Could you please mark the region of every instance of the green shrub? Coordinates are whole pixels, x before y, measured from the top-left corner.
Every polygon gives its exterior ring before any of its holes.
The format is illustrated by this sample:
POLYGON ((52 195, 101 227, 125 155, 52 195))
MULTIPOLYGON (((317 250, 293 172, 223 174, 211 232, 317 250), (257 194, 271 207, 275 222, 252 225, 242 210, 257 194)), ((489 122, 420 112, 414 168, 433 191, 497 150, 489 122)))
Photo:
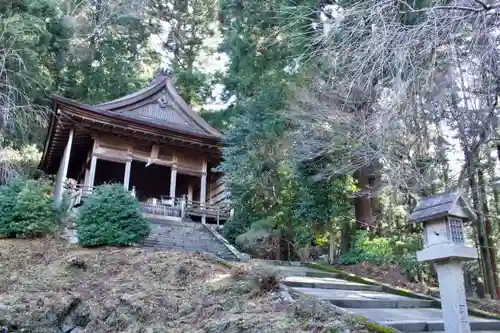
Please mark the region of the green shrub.
POLYGON ((139 242, 147 238, 150 233, 150 223, 143 218, 140 209, 139 202, 130 193, 125 190, 121 184, 111 184, 98 187, 95 192, 82 206, 79 215, 76 226, 79 243, 86 246, 110 245, 121 246, 139 242))
POLYGON ((55 209, 51 193, 52 187, 48 181, 42 180, 28 180, 16 179, 0 187, 0 235, 4 237, 14 238, 15 237, 37 237, 52 233, 58 230, 59 226, 59 215, 57 210, 55 209))
POLYGON ((273 222, 271 217, 266 219, 258 220, 252 224, 250 228, 245 232, 236 237, 234 244, 242 251, 249 254, 253 257, 263 259, 273 259, 276 257, 276 253, 279 248, 279 238, 275 237, 278 235, 273 229, 273 222))
POLYGON ((240 217, 240 214, 236 214, 233 218, 226 222, 222 231, 223 236, 231 243, 235 245, 235 241, 238 236, 246 232, 250 227, 251 223, 248 219, 240 217))
POLYGON ((354 238, 352 248, 340 258, 339 263, 345 265, 357 264, 364 261, 378 265, 391 262, 394 260, 394 244, 390 238, 380 237, 369 239, 368 235, 366 231, 359 231, 354 238))
POLYGON ((397 265, 410 281, 422 281, 429 282, 433 280, 433 272, 430 265, 418 262, 416 256, 416 252, 422 248, 422 236, 409 234, 403 237, 399 236, 391 238, 389 237, 375 237, 370 239, 366 231, 359 231, 354 238, 352 248, 346 253, 340 257, 339 263, 342 265, 350 265, 364 262, 376 265, 391 264, 397 265))

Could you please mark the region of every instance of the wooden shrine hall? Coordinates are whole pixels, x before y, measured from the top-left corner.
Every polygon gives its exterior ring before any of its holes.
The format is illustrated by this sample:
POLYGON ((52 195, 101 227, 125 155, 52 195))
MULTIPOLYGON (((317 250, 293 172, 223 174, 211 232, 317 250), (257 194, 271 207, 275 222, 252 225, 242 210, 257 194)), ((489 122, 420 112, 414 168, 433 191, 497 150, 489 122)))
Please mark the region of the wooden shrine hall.
POLYGON ((39 168, 49 174, 55 174, 54 196, 56 203, 60 203, 65 193, 70 197, 74 206, 91 193, 94 187, 107 183, 122 183, 125 188, 138 198, 145 213, 158 218, 180 218, 188 216, 194 219, 222 222, 229 217, 228 193, 222 181, 221 174, 213 171, 221 159, 221 134, 206 122, 186 104, 176 91, 168 74, 160 72, 147 87, 136 92, 109 102, 93 106, 58 96, 52 96, 53 107, 41 162, 39 168))

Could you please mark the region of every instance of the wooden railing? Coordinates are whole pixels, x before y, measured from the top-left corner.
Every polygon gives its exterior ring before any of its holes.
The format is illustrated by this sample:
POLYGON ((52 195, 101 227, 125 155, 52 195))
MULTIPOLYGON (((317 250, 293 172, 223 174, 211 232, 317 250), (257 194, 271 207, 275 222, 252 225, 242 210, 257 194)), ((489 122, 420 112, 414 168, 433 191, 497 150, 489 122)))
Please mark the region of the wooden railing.
POLYGON ((68 208, 70 209, 80 204, 81 204, 82 199, 91 195, 93 191, 93 187, 89 186, 85 186, 81 184, 76 184, 67 182, 62 186, 64 186, 64 190, 66 194, 66 196, 69 201, 69 206, 68 208))
POLYGON ((149 199, 145 202, 141 202, 141 208, 144 213, 155 215, 177 217, 184 217, 183 213, 184 209, 183 207, 184 203, 182 198, 175 198, 166 196, 162 196, 161 199, 154 199, 156 198, 149 199))
POLYGON ((186 215, 200 216, 204 216, 210 218, 214 218, 219 226, 220 221, 229 219, 231 214, 231 210, 229 204, 223 203, 216 204, 212 204, 206 203, 204 204, 198 201, 191 201, 187 200, 185 207, 186 215))
MULTIPOLYGON (((169 217, 178 217, 183 218, 187 216, 195 216, 215 219, 219 227, 220 221, 224 221, 230 219, 231 211, 229 204, 225 203, 212 204, 206 203, 204 204, 198 201, 187 200, 186 196, 176 197, 162 196, 160 199, 152 198, 144 202, 140 202, 141 210, 147 214, 169 217)), ((69 203, 69 209, 79 205, 83 199, 88 197, 94 192, 94 187, 90 186, 85 186, 81 184, 65 184, 65 190, 69 203)), ((135 190, 130 193, 135 196, 135 190)))

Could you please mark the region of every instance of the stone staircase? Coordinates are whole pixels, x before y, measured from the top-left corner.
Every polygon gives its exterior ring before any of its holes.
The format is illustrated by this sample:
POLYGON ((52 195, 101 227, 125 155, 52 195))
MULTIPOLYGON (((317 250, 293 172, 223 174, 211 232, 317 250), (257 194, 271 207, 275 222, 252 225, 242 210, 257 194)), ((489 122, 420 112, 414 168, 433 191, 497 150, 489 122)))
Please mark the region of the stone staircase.
MULTIPOLYGON (((440 302, 430 300, 397 295, 383 292, 381 286, 365 284, 347 281, 331 273, 327 273, 303 267, 285 266, 277 266, 284 276, 283 283, 297 292, 330 302, 338 307, 343 311, 364 317, 379 324, 394 328, 399 332, 444 332, 444 327, 440 307, 440 302)), ((478 333, 487 333, 500 332, 500 320, 493 318, 473 316, 469 316, 472 331, 478 333)))
POLYGON ((208 228, 200 223, 187 220, 180 221, 172 220, 150 220, 152 227, 151 236, 143 242, 143 246, 153 248, 159 250, 179 250, 189 252, 207 252, 229 261, 237 261, 238 259, 220 240, 216 238, 208 228))

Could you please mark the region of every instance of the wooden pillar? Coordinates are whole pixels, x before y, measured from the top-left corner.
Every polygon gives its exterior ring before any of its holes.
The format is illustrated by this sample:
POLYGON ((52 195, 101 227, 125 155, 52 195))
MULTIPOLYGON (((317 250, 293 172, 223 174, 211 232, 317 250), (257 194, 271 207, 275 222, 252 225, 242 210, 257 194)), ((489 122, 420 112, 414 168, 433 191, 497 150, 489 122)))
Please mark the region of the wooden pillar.
POLYGON ((190 182, 188 185, 188 187, 187 200, 189 201, 193 201, 193 186, 190 182))
POLYGON ((176 192, 176 185, 177 171, 177 167, 176 165, 172 165, 171 170, 170 188, 170 192, 169 195, 171 198, 175 198, 176 192))
MULTIPOLYGON (((207 162, 203 160, 202 169, 201 183, 200 190, 200 206, 203 210, 205 208, 206 200, 206 192, 207 172, 207 162)), ((206 223, 206 216, 204 213, 202 216, 202 223, 206 223)))
POLYGON ((64 151, 56 178, 56 182, 54 192, 54 200, 56 205, 58 206, 61 204, 64 190, 64 184, 66 180, 70 157, 73 138, 74 131, 72 128, 69 133, 67 144, 64 151))
MULTIPOLYGON (((90 156, 91 156, 91 160, 89 174, 89 178, 87 186, 91 188, 93 187, 94 185, 96 168, 97 158, 98 157, 94 154, 98 152, 99 143, 97 139, 98 138, 94 138, 94 142, 90 156)), ((87 190, 91 191, 91 189, 87 190)))
POLYGON ((96 155, 92 155, 91 160, 90 171, 89 178, 89 182, 88 186, 91 187, 95 186, 94 185, 95 175, 96 169, 97 157, 96 155))
POLYGON ((87 167, 86 165, 85 170, 84 181, 83 185, 84 187, 88 186, 89 183, 90 171, 87 167))
POLYGON ((123 183, 125 190, 129 191, 130 176, 131 170, 131 166, 132 160, 130 159, 128 159, 125 164, 124 182, 123 183))
POLYGON ((181 218, 184 219, 186 215, 186 196, 183 194, 181 198, 181 218))

